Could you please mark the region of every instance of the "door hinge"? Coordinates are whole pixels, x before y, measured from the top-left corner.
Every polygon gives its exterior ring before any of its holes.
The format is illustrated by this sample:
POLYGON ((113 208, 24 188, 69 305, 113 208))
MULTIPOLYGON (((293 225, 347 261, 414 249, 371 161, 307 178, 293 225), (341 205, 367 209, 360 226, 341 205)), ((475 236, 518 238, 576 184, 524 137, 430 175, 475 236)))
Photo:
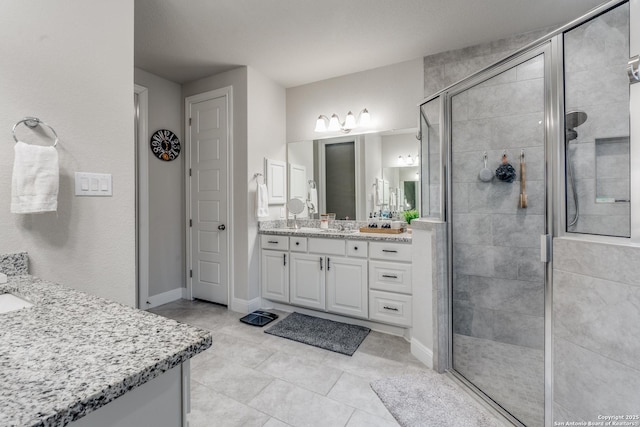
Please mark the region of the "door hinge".
POLYGON ((189 176, 192 176, 192 170, 190 167, 189 172, 189 176))
POLYGON ((189 126, 193 125, 192 124, 192 118, 189 118, 189 126))
POLYGON ((190 268, 190 272, 189 277, 192 278, 193 272, 190 268))
POLYGON ((540 262, 547 263, 551 261, 552 241, 550 234, 545 234, 540 236, 540 262))
POLYGON ((189 226, 192 227, 192 219, 190 219, 189 222, 189 226))

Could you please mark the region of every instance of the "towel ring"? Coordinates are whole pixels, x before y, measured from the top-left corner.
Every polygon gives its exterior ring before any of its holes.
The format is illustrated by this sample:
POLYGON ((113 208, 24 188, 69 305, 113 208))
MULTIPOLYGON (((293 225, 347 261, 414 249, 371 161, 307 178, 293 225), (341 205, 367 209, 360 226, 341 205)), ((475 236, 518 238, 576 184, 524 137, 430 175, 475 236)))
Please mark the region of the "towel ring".
POLYGON ((12 131, 13 138, 17 144, 19 142, 16 136, 15 131, 16 127, 23 122, 27 127, 32 128, 32 129, 39 125, 47 126, 51 131, 55 137, 54 144, 53 142, 53 147, 57 147, 56 146, 59 140, 58 136, 53 127, 44 122, 38 118, 34 117, 26 117, 19 121, 13 126, 12 131))

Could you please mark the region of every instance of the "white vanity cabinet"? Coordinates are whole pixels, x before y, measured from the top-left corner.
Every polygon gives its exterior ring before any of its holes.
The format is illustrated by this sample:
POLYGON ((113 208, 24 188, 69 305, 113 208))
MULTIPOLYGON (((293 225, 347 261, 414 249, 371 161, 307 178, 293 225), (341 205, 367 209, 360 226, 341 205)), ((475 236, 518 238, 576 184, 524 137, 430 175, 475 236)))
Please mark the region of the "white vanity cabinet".
POLYGON ((262 258, 262 298, 317 310, 405 327, 411 326, 411 274, 411 245, 404 243, 328 238, 273 235, 261 235, 262 258))
MULTIPOLYGON (((327 298, 327 311, 362 318, 368 318, 367 259, 357 259, 342 257, 333 257, 327 256, 326 284, 327 298)), ((361 243, 366 247, 366 241, 361 243)))
POLYGON ((261 280, 262 296, 270 300, 289 303, 289 257, 288 246, 289 238, 285 236, 269 236, 263 235, 261 238, 261 280))
POLYGON ((406 244, 383 242, 369 242, 369 293, 370 319, 402 326, 411 326, 412 288, 411 246, 406 244))
MULTIPOLYGON (((304 246, 308 247, 308 253, 291 253, 290 279, 290 303, 300 306, 363 318, 368 318, 368 311, 367 260, 347 257, 347 241, 335 239, 309 238, 306 244, 296 245, 296 251, 299 246, 304 246)), ((362 252, 366 252, 367 242, 359 242, 362 252)))
POLYGON ((291 262, 290 273, 291 280, 290 303, 298 305, 321 310, 325 310, 325 266, 326 262, 324 256, 311 254, 297 253, 291 253, 291 262))

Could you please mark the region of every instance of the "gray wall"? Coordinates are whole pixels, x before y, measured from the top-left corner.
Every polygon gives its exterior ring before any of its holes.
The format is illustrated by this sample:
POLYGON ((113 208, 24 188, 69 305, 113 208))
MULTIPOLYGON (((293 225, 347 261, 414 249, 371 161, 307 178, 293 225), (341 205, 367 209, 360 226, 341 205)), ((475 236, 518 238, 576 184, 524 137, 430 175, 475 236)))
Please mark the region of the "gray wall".
POLYGON ((554 239, 554 281, 553 290, 554 340, 553 353, 554 375, 554 421, 598 421, 597 415, 627 414, 636 416, 640 407, 640 312, 640 248, 600 243, 585 242, 566 239, 554 239))
POLYGON ((334 112, 343 120, 349 110, 356 114, 363 108, 367 108, 371 115, 371 122, 366 131, 381 131, 412 128, 416 126, 416 112, 415 107, 421 100, 423 59, 417 59, 360 72, 286 89, 286 141, 291 142, 317 139, 318 137, 343 136, 340 132, 318 134, 313 130, 319 114, 330 116, 334 112))
MULTIPOLYGON (((184 286, 184 226, 185 222, 184 213, 185 194, 184 181, 184 152, 175 161, 167 162, 157 159, 148 148, 149 141, 140 141, 147 148, 146 152, 149 169, 148 174, 149 232, 149 296, 157 295, 184 286)), ((135 68, 134 82, 148 89, 148 132, 149 138, 156 130, 167 129, 172 131, 179 137, 184 151, 182 107, 182 97, 180 85, 140 69, 135 68)))
MULTIPOLYGON (((0 17, 0 55, 2 62, 0 69, 0 126, 5 153, 0 160, 0 253, 29 252, 31 272, 43 278, 133 306, 136 300, 135 253, 135 160, 133 106, 133 1, 90 2, 75 0, 61 0, 54 2, 3 2, 0 17), (11 127, 25 116, 36 116, 53 126, 61 139, 57 147, 60 169, 60 187, 57 213, 15 215, 9 212, 13 163, 11 127), (74 197, 74 175, 76 171, 106 173, 113 175, 113 197, 74 197)), ((50 144, 50 138, 42 138, 21 125, 19 136, 27 142, 50 144)))
POLYGON ((545 29, 526 33, 508 38, 456 50, 449 51, 424 57, 424 96, 427 97, 454 83, 459 81, 505 57, 546 34, 549 30, 545 29))

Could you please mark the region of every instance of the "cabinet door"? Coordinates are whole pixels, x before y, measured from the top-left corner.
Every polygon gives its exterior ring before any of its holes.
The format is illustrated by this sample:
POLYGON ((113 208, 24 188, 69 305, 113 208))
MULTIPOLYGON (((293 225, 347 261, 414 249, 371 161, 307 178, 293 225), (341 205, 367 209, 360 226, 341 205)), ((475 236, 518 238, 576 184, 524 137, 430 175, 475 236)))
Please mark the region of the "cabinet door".
POLYGON ((327 306, 327 310, 332 312, 349 315, 355 317, 368 318, 368 312, 367 260, 359 259, 352 259, 328 256, 326 266, 327 306))
POLYGON ((288 252, 266 250, 262 250, 261 263, 262 272, 261 277, 262 297, 271 300, 285 302, 289 302, 289 281, 288 252))
POLYGON ((290 272, 291 276, 290 303, 306 307, 323 310, 325 309, 325 284, 324 277, 326 260, 324 256, 318 255, 300 254, 296 253, 291 255, 291 268, 290 272))

